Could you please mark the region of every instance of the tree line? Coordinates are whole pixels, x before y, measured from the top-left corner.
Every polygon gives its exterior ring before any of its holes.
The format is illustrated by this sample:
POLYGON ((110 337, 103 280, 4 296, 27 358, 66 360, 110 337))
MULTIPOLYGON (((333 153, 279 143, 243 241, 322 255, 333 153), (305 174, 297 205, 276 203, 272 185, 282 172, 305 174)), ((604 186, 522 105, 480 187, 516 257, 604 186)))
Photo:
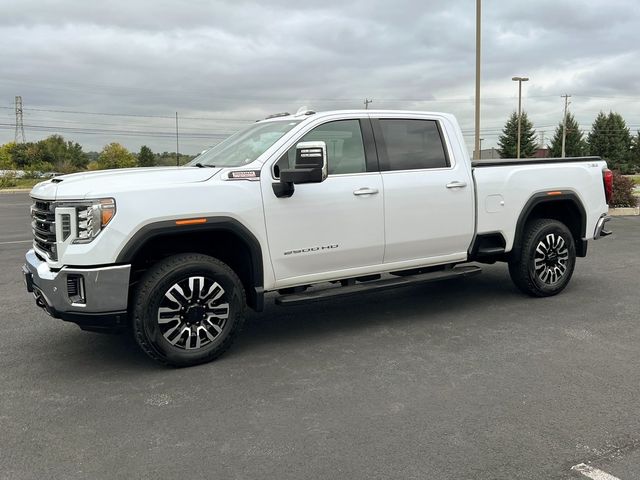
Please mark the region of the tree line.
MULTIPOLYGON (((85 152, 79 143, 65 140, 61 135, 52 135, 40 141, 24 143, 8 143, 0 146, 0 170, 11 170, 15 169, 38 172, 49 172, 70 173, 75 171, 135 167, 139 166, 176 165, 176 154, 168 152, 154 153, 148 146, 142 146, 139 152, 131 152, 119 143, 109 143, 99 152, 85 152)), ((566 157, 590 155, 599 156, 607 160, 610 168, 624 174, 640 173, 640 130, 633 136, 621 114, 613 112, 607 114, 601 111, 593 122, 590 132, 585 136, 572 113, 567 115, 565 148, 566 157)), ((498 141, 500 157, 505 158, 516 158, 517 131, 518 115, 514 111, 505 124, 498 141)), ((524 111, 521 118, 521 158, 533 157, 539 147, 534 126, 524 111)), ((563 124, 560 120, 548 147, 551 157, 561 157, 563 124)), ((191 160, 193 156, 181 155, 181 164, 191 160)))
MULTIPOLYGON (((47 172, 70 173, 85 170, 93 170, 134 167, 148 167, 162 165, 176 165, 176 154, 172 152, 155 153, 147 146, 142 146, 138 152, 131 152, 119 143, 109 143, 99 152, 84 152, 82 147, 79 143, 65 140, 61 135, 52 135, 37 142, 17 143, 11 142, 0 146, 0 170, 23 170, 29 172, 47 172)), ((180 161, 181 165, 191 160, 193 156, 180 154, 180 161)))
MULTIPOLYGON (((591 155, 600 156, 608 162, 609 168, 616 170, 623 174, 631 174, 640 173, 640 130, 633 136, 622 115, 614 112, 607 114, 600 112, 594 121, 587 136, 581 131, 578 123, 572 114, 567 113, 565 148, 565 156, 572 157, 591 155)), ((507 121, 498 140, 499 150, 501 158, 511 158, 516 157, 517 131, 518 115, 514 111, 507 121)), ((522 113, 521 122, 521 158, 533 157, 539 147, 533 123, 529 119, 526 113, 522 113)), ((562 146, 563 122, 560 121, 547 148, 551 157, 560 157, 562 146)))

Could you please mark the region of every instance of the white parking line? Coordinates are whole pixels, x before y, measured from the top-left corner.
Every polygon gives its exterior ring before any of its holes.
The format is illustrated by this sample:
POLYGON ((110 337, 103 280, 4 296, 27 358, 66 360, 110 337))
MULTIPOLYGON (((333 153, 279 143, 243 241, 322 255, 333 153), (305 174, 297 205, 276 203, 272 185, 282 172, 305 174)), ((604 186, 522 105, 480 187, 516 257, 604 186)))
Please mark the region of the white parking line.
POLYGON ((601 470, 583 463, 572 466, 571 469, 572 470, 579 472, 583 475, 593 480, 620 480, 619 478, 609 474, 601 470))
POLYGON ((12 241, 0 242, 0 245, 14 244, 25 243, 30 243, 34 241, 32 240, 18 240, 16 241, 12 241))

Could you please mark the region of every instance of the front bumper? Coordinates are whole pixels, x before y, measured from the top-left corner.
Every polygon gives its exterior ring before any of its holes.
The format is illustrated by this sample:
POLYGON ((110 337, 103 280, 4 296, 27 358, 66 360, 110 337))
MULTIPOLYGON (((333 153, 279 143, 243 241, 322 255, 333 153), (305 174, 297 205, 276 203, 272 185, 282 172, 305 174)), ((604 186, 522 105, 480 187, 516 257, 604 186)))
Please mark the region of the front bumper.
POLYGON ((37 305, 42 308, 52 317, 75 323, 85 330, 100 331, 114 331, 126 325, 129 284, 131 265, 121 265, 93 268, 80 268, 64 267, 57 271, 51 270, 47 263, 39 258, 33 249, 26 252, 23 276, 27 290, 33 294, 37 305), (78 281, 82 291, 80 296, 68 286, 78 281))

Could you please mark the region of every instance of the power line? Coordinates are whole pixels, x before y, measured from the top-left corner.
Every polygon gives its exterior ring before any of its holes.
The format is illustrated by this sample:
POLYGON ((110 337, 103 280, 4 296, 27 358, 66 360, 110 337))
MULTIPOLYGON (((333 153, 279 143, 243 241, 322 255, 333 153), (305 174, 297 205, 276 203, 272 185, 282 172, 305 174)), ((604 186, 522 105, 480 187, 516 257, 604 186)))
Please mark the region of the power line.
MULTIPOLYGON (((101 112, 82 111, 72 110, 47 109, 43 108, 27 108, 26 111, 72 114, 94 115, 103 116, 114 116, 125 117, 146 118, 174 119, 174 115, 155 115, 141 114, 123 113, 101 112)), ((222 117, 214 118, 210 117, 181 117, 182 119, 211 121, 230 122, 251 122, 256 120, 254 119, 226 118, 222 117)), ((8 107, 0 106, 1 109, 14 108, 12 107, 8 107)))
MULTIPOLYGON (((100 135, 129 136, 165 138, 175 138, 175 132, 163 131, 118 130, 108 129, 81 128, 75 127, 65 127, 42 125, 35 125, 29 124, 24 126, 33 131, 54 132, 61 132, 81 134, 100 135)), ((207 133, 181 132, 180 136, 198 139, 206 139, 214 137, 226 137, 232 134, 232 132, 215 132, 207 133)), ((0 129, 8 130, 15 128, 15 123, 0 123, 0 129)))
MULTIPOLYGON (((116 129, 102 128, 82 127, 74 125, 70 126, 65 126, 57 124, 34 123, 25 125, 28 128, 35 130, 56 131, 58 130, 73 133, 102 134, 111 134, 116 135, 121 134, 141 136, 150 136, 175 137, 175 129, 158 129, 157 127, 151 130, 145 129, 143 126, 136 129, 116 129)), ((206 138, 212 135, 230 135, 235 132, 229 131, 218 131, 210 129, 203 129, 192 127, 189 130, 180 130, 180 136, 190 136, 194 138, 206 138)), ((489 135, 493 133, 498 134, 502 134, 502 128, 498 126, 481 129, 481 133, 489 135)), ((0 126, 14 128, 16 123, 0 123, 0 126)), ((122 124, 97 123, 98 126, 114 126, 122 124)), ((552 127, 555 125, 539 125, 538 128, 548 127, 552 127)), ((469 133, 472 129, 462 129, 463 133, 469 133)), ((83 122, 84 126, 93 124, 83 122)), ((173 119, 175 123, 175 113, 173 119)))
MULTIPOLYGON (((175 130, 163 129, 161 125, 133 125, 133 129, 126 128, 128 122, 115 120, 110 123, 96 123, 86 122, 82 120, 60 119, 53 115, 49 117, 49 122, 44 122, 33 120, 33 115, 38 117, 40 113, 48 113, 82 115, 94 115, 135 119, 149 119, 175 120, 175 115, 154 115, 146 114, 87 111, 36 107, 25 108, 21 111, 34 112, 29 116, 34 122, 24 126, 24 121, 20 122, 17 115, 15 123, 0 123, 0 129, 5 130, 15 129, 24 139, 24 131, 25 127, 37 132, 102 136, 164 138, 171 138, 176 136, 175 130), (92 128, 88 125, 108 127, 112 126, 121 128, 92 128)), ((236 130, 232 125, 219 125, 212 128, 199 128, 195 126, 180 132, 180 136, 187 140, 203 140, 224 138, 232 134, 229 130, 236 130)), ((249 122, 254 121, 249 119, 214 117, 181 117, 180 120, 207 121, 213 121, 221 123, 230 122, 249 122)), ((502 125, 490 125, 481 129, 482 135, 493 138, 502 134, 502 125)), ((640 124, 627 124, 627 129, 598 129, 598 132, 612 136, 625 131, 633 131, 640 128, 640 124)), ((588 134, 591 130, 591 125, 583 125, 578 129, 584 134, 588 134)), ((465 137, 471 136, 472 129, 468 128, 462 130, 465 137)), ((0 106, 4 110, 17 110, 15 106, 0 106)), ((537 125, 536 128, 555 127, 556 123, 548 125, 537 125)))
MULTIPOLYGON (((154 124, 145 119, 136 120, 132 119, 128 121, 124 120, 114 120, 110 122, 93 122, 77 119, 71 119, 39 114, 35 113, 28 116, 36 123, 42 124, 42 122, 54 125, 63 125, 75 126, 79 125, 83 126, 88 125, 95 126, 118 127, 130 126, 144 128, 151 127, 156 128, 166 126, 165 122, 154 124)), ((194 126, 190 126, 188 130, 193 131, 210 132, 214 129, 220 128, 220 126, 215 125, 210 127, 194 126)), ((199 122, 194 125, 203 125, 199 122)), ((185 117, 180 117, 181 122, 185 117)), ((233 125, 231 128, 235 128, 233 125)))
MULTIPOLYGON (((36 132, 42 132, 72 134, 85 135, 106 135, 118 137, 162 138, 167 139, 175 138, 175 132, 163 131, 116 130, 110 129, 101 129, 53 126, 43 125, 28 124, 24 127, 36 132)), ((194 140, 224 139, 234 132, 216 132, 202 133, 198 132, 180 131, 180 138, 194 140)), ((598 133, 610 136, 614 136, 627 131, 622 129, 607 129, 605 130, 598 130, 598 133)), ((503 134, 502 130, 482 130, 482 135, 486 137, 497 137, 503 134)), ((15 123, 0 123, 0 130, 14 130, 16 125, 15 123)), ((591 129, 580 129, 581 133, 586 134, 590 133, 591 129)), ((463 133, 463 137, 473 137, 475 133, 463 133)), ((640 128, 640 126, 633 126, 632 129, 640 128)))
MULTIPOLYGON (((124 117, 143 118, 174 119, 174 115, 162 115, 110 112, 87 111, 67 109, 58 109, 38 107, 30 107, 23 109, 26 111, 71 114, 124 117)), ((456 97, 452 98, 424 98, 420 99, 414 98, 376 98, 376 101, 383 102, 406 102, 425 103, 429 102, 442 103, 472 102, 474 98, 467 98, 456 97)), ((247 118, 203 117, 181 117, 179 119, 186 120, 211 121, 220 122, 251 122, 255 120, 247 118)), ((588 98, 601 98, 636 99, 640 101, 640 97, 624 96, 609 96, 581 95, 581 97, 588 98)), ((346 98, 336 98, 332 99, 324 98, 308 99, 310 101, 356 102, 356 99, 346 98)), ((512 100, 514 96, 503 96, 501 97, 483 97, 483 100, 512 100)), ((527 95, 527 98, 544 98, 551 97, 554 95, 527 95)), ((0 109, 14 109, 14 106, 0 106, 0 109)), ((373 101, 366 99, 366 106, 373 101)), ((280 100, 284 102, 292 100, 280 100)), ((263 98, 262 100, 268 100, 268 98, 263 98)))

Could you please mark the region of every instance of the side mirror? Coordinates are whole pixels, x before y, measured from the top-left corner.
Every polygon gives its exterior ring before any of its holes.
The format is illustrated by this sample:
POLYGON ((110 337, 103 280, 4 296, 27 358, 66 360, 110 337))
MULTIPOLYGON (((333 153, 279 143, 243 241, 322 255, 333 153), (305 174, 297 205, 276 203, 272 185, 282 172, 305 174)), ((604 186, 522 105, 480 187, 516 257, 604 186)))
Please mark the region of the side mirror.
POLYGON ((314 141, 310 142, 301 142, 296 145, 296 155, 294 169, 282 169, 280 172, 280 184, 273 184, 275 196, 282 197, 289 197, 294 193, 294 184, 319 183, 326 179, 328 170, 327 165, 327 150, 325 141, 314 141))
POLYGON ((280 179, 281 183, 291 183, 295 184, 314 183, 319 183, 325 180, 327 176, 327 149, 324 141, 315 141, 313 142, 301 142, 296 145, 296 156, 294 169, 283 169, 280 173, 280 179))

